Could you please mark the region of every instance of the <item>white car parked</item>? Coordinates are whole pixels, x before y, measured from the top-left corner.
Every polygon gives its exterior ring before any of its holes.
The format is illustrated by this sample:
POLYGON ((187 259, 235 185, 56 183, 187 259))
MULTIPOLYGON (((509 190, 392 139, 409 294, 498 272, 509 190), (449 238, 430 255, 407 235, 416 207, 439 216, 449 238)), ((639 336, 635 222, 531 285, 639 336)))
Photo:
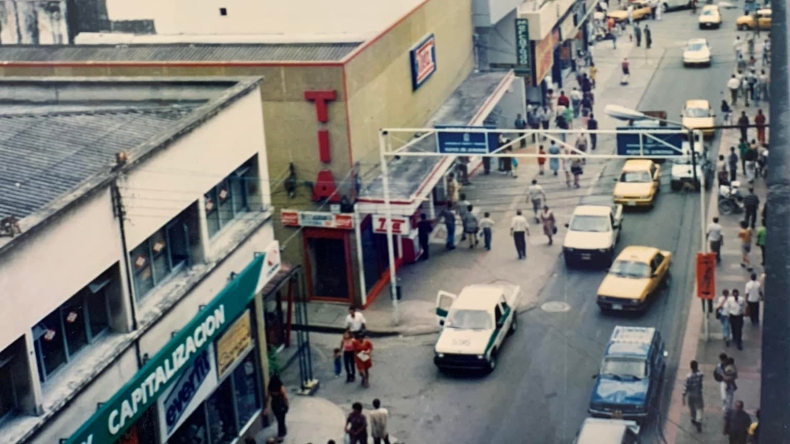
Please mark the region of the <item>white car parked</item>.
POLYGON ((712 61, 711 48, 706 39, 697 38, 689 40, 689 41, 683 53, 683 62, 684 66, 690 66, 694 65, 701 66, 710 66, 712 61))
POLYGON ((482 370, 490 372, 496 367, 497 357, 506 336, 515 331, 517 327, 516 308, 521 287, 514 285, 472 285, 466 287, 457 295, 443 291, 438 292, 436 304, 436 313, 439 324, 443 327, 435 347, 434 363, 440 370, 455 369, 482 370))

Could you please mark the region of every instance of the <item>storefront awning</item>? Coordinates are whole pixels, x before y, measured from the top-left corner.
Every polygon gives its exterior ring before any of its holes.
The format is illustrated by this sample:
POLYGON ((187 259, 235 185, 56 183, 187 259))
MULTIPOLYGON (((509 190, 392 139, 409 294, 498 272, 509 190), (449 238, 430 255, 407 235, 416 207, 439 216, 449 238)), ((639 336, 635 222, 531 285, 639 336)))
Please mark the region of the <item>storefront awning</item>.
MULTIPOLYGON (((431 118, 425 127, 432 127, 437 124, 448 125, 481 125, 501 99, 516 77, 510 72, 471 73, 431 118)), ((427 196, 439 182, 453 162, 453 157, 403 157, 389 161, 389 173, 390 195, 393 214, 408 216, 412 215, 427 196)), ((364 214, 373 214, 383 212, 384 190, 381 174, 361 188, 357 203, 359 211, 364 214)), ((436 145, 434 137, 427 137, 422 140, 409 146, 408 151, 427 152, 436 152, 436 145)))

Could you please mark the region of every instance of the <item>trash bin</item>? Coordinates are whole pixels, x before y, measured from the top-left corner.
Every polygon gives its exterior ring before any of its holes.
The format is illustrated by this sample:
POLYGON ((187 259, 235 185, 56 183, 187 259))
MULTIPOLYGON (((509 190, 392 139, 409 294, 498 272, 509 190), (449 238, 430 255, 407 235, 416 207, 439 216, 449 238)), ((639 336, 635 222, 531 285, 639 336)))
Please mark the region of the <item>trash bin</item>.
POLYGON ((399 302, 402 298, 402 292, 401 279, 400 277, 396 277, 395 294, 392 294, 392 287, 390 287, 391 297, 392 301, 393 300, 397 299, 399 302))

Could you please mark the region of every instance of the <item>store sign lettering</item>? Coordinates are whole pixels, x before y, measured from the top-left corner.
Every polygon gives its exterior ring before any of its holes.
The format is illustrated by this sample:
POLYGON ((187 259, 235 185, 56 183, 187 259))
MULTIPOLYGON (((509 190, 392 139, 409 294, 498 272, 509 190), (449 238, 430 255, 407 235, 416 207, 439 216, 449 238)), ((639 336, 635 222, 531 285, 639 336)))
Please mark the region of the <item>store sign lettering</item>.
POLYGON ((531 64, 530 41, 529 36, 528 19, 515 18, 516 40, 516 69, 529 72, 531 64))
MULTIPOLYGON (((392 233, 398 235, 408 235, 410 231, 410 222, 408 218, 402 217, 397 217, 391 216, 392 226, 392 233)), ((387 233, 387 216, 381 215, 376 215, 375 218, 374 232, 379 233, 387 233)))
POLYGON ((354 228, 354 222, 353 217, 349 214, 339 214, 324 212, 301 211, 289 210, 281 210, 281 222, 283 226, 289 226, 296 227, 300 226, 305 227, 330 228, 335 229, 344 229, 349 230, 354 228))
POLYGON ((178 422, 192 399, 193 399, 198 389, 211 371, 211 366, 209 359, 208 352, 203 351, 188 370, 184 372, 175 384, 174 388, 166 398, 164 402, 167 430, 169 434, 178 422))
MULTIPOLYGON (((316 110, 316 115, 318 123, 328 123, 329 120, 327 103, 336 100, 336 91, 332 90, 318 90, 316 91, 305 91, 304 94, 305 99, 313 102, 316 110)), ((319 156, 322 163, 331 163, 331 151, 329 133, 328 129, 319 129, 317 136, 318 140, 319 156)))
POLYGON ((64 444, 75 444, 110 443, 117 442, 120 438, 142 415, 180 376, 199 357, 200 353, 212 345, 215 338, 228 328, 227 322, 238 318, 246 309, 254 294, 266 255, 258 255, 210 302, 190 321, 129 381, 114 395, 100 407, 98 411, 69 438, 64 440, 64 444))
POLYGON ((205 319, 183 343, 179 344, 169 357, 143 380, 139 386, 133 390, 130 397, 122 402, 120 409, 114 409, 110 414, 108 420, 108 429, 113 436, 118 433, 131 418, 141 411, 140 407, 146 405, 150 399, 155 399, 167 386, 168 381, 187 363, 192 355, 196 354, 198 349, 205 345, 225 322, 225 314, 224 305, 220 305, 213 313, 205 319))
POLYGON ((413 90, 417 90, 425 81, 427 81, 436 70, 435 36, 431 34, 424 39, 410 50, 411 73, 413 90))

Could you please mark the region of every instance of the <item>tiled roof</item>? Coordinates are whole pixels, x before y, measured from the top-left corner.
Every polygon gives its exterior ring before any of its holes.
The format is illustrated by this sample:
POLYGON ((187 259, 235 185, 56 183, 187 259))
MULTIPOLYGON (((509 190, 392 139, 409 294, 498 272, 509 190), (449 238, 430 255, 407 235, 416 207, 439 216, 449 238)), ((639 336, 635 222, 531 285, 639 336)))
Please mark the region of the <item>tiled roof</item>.
POLYGON ((150 109, 130 109, 106 111, 0 115, 0 219, 10 215, 22 219, 73 189, 84 180, 114 163, 115 155, 118 151, 129 150, 159 134, 190 113, 195 107, 172 106, 150 109))
POLYGON ((312 43, 308 44, 149 44, 123 45, 78 45, 62 46, 46 45, 36 46, 16 45, 0 46, 0 62, 79 62, 83 61, 104 62, 172 62, 183 61, 198 62, 267 61, 271 62, 286 61, 339 61, 361 44, 359 43, 312 43))

